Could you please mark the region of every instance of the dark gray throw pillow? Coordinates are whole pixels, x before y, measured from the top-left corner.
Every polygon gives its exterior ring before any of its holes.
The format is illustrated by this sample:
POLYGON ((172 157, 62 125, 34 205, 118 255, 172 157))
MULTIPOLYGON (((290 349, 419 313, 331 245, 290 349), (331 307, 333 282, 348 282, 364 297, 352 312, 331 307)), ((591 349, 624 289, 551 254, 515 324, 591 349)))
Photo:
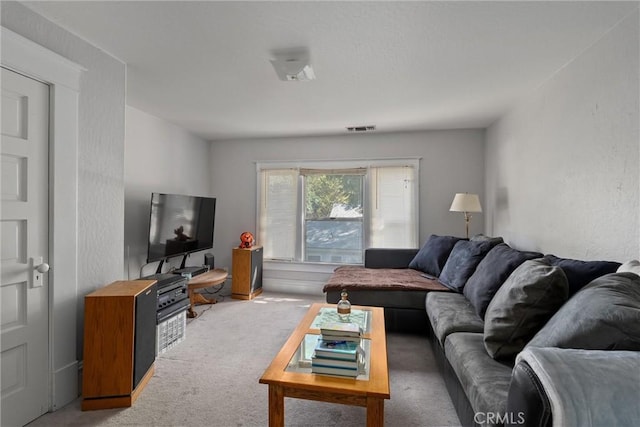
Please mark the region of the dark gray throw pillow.
POLYGON ((415 269, 436 277, 440 275, 443 268, 454 246, 459 241, 464 239, 452 236, 440 236, 432 234, 410 263, 409 268, 415 269))
POLYGON ((554 347, 593 350, 623 350, 640 351, 640 276, 632 273, 614 273, 597 278, 569 299, 536 335, 532 339, 526 347, 554 347))
POLYGON ((442 284, 455 291, 461 293, 469 277, 474 273, 475 269, 491 248, 491 243, 484 241, 474 241, 461 240, 456 243, 438 279, 442 284))
POLYGON ((492 247, 504 242, 503 238, 498 236, 499 237, 495 237, 487 236, 483 234, 477 234, 473 236, 468 240, 475 241, 486 241, 490 243, 492 247))
POLYGON ((561 267, 564 271, 569 281, 569 295, 571 296, 593 280, 606 274, 613 273, 617 271, 621 264, 617 262, 605 261, 586 261, 562 258, 549 254, 544 256, 552 265, 561 267))
POLYGON ((568 284, 566 276, 560 267, 551 266, 542 259, 525 261, 512 273, 498 290, 486 310, 484 322, 484 341, 485 347, 490 356, 496 359, 514 358, 567 300, 568 296, 568 284))
POLYGON ((469 279, 463 290, 464 294, 474 307, 477 314, 482 318, 484 318, 487 307, 498 290, 513 271, 524 262, 528 260, 542 257, 542 253, 521 251, 512 248, 505 243, 501 243, 494 247, 480 263, 473 274, 469 279))

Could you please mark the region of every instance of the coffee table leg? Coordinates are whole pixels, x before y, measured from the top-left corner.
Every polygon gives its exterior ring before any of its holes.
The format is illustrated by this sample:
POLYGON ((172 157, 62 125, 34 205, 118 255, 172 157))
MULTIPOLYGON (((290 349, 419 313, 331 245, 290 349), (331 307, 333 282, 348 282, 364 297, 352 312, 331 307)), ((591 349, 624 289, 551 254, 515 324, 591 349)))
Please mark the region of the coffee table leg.
POLYGON ((269 385, 269 427, 284 427, 284 393, 282 387, 275 385, 269 385))
POLYGON ((380 427, 384 426, 384 399, 369 398, 367 401, 367 427, 380 427))

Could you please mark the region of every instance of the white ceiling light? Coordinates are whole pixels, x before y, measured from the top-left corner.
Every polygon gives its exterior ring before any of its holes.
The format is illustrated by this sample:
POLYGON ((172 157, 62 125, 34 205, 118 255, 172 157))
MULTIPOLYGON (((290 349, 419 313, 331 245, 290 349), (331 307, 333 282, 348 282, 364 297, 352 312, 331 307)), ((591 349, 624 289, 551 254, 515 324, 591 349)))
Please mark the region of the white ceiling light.
POLYGON ((272 52, 275 58, 270 61, 272 64, 280 80, 287 81, 308 81, 316 79, 314 71, 310 65, 309 54, 306 49, 298 48, 294 49, 290 49, 277 51, 272 52))

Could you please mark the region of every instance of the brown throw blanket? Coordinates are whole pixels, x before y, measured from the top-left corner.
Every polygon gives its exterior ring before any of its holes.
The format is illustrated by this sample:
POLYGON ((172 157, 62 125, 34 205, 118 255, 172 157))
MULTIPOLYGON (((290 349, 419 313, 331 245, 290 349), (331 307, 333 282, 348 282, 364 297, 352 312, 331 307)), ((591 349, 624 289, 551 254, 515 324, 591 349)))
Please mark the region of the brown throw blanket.
POLYGON ((324 292, 339 290, 343 289, 350 290, 407 290, 430 291, 449 291, 449 289, 435 280, 428 279, 421 276, 422 272, 411 269, 406 269, 368 268, 356 266, 345 266, 338 267, 323 288, 324 292))

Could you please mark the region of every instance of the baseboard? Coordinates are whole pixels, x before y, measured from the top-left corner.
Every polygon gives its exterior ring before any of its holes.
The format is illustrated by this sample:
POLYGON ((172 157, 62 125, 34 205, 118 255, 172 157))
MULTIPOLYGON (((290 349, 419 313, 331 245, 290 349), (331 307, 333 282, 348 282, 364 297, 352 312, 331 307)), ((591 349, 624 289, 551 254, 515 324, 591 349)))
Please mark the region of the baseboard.
POLYGON ((263 270, 263 287, 265 291, 280 292, 322 296, 324 286, 333 273, 335 265, 313 264, 273 262, 265 262, 263 270))
POLYGON ((324 282, 303 281, 290 279, 284 279, 280 278, 276 279, 263 278, 263 290, 269 292, 277 292, 299 294, 324 296, 324 294, 322 290, 324 282))
POLYGON ((77 361, 75 361, 53 372, 52 379, 53 383, 52 387, 53 391, 51 411, 56 411, 74 400, 79 396, 79 365, 77 361))

